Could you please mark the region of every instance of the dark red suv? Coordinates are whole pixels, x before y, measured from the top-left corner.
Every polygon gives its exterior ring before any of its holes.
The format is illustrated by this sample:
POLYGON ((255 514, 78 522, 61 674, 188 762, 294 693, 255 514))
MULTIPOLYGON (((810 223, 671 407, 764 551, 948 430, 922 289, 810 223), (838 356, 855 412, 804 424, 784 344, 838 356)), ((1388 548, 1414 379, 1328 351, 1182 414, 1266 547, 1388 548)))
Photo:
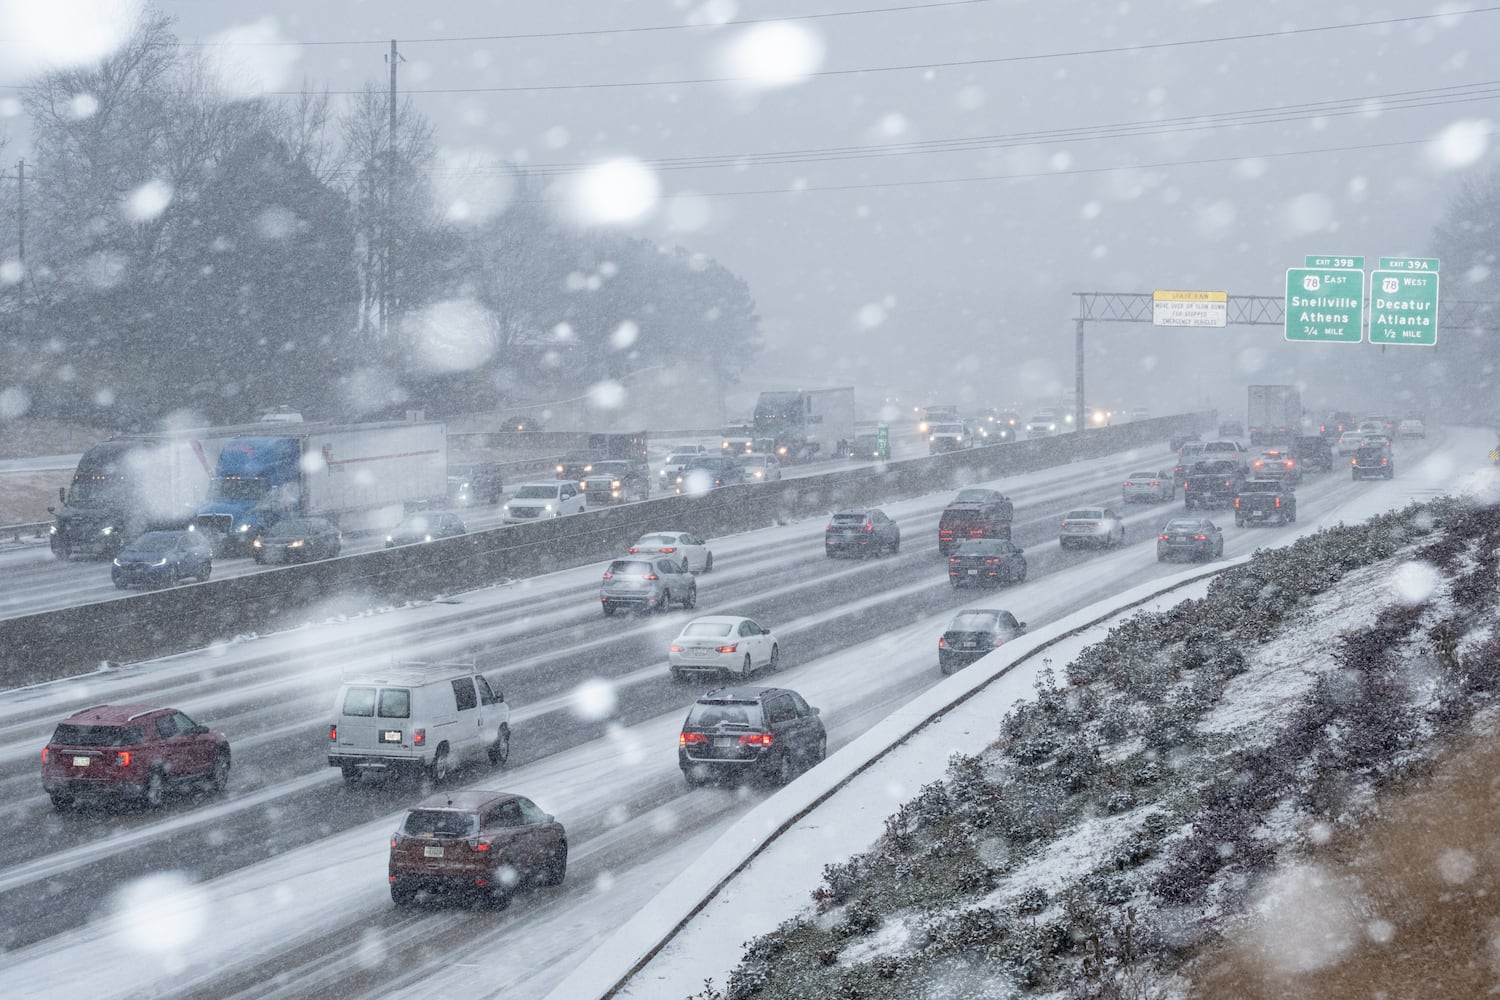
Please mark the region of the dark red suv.
POLYGON ((231 757, 225 735, 198 724, 178 710, 140 705, 104 706, 86 708, 60 723, 42 754, 43 785, 57 808, 66 808, 77 799, 100 797, 137 799, 154 808, 161 805, 169 786, 204 784, 217 794, 227 786, 231 757))
POLYGON ((388 872, 391 898, 398 907, 414 902, 420 892, 446 893, 478 900, 503 909, 516 889, 523 882, 556 885, 563 881, 567 866, 568 848, 564 826, 524 796, 476 788, 439 793, 412 807, 391 839, 388 872))

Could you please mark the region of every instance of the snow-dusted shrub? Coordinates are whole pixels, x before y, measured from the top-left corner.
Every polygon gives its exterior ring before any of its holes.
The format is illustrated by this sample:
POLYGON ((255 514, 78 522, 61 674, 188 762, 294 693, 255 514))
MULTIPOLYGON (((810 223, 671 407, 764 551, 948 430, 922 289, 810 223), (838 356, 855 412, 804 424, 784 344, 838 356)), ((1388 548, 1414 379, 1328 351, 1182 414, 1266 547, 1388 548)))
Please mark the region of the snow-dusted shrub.
POLYGON ((860 858, 854 858, 844 863, 832 862, 823 867, 823 884, 812 892, 814 901, 818 903, 820 912, 826 911, 830 906, 842 904, 849 899, 859 880, 861 869, 860 858))
POLYGON ((1118 814, 1127 812, 1135 808, 1138 799, 1129 790, 1117 789, 1109 793, 1105 803, 1105 809, 1110 814, 1118 814))
POLYGON ((836 938, 845 938, 865 935, 878 928, 882 919, 879 910, 869 899, 859 898, 848 904, 841 919, 833 925, 832 932, 836 938))
POLYGON ((916 823, 921 828, 930 827, 952 815, 953 811, 953 803, 946 786, 940 781, 923 785, 913 803, 916 823))
POLYGON ((1049 904, 1049 897, 1046 891, 1039 886, 1031 886, 1024 890, 1014 901, 1014 906, 1017 913, 1024 915, 1033 915, 1043 912, 1049 904))

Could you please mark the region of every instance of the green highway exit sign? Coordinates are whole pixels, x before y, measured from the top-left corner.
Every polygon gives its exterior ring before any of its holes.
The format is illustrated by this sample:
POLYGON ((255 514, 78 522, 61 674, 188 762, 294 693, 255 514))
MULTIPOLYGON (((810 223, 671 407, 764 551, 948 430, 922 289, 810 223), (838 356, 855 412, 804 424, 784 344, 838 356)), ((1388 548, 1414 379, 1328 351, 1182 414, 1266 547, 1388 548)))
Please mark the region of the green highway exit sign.
POLYGON ((1287 341, 1304 342, 1359 343, 1363 340, 1364 273, 1362 258, 1329 258, 1340 260, 1359 261, 1358 266, 1351 268, 1317 267, 1291 268, 1286 271, 1286 287, 1284 335, 1287 341))
POLYGON ((1369 339, 1372 344, 1435 346, 1438 322, 1439 287, 1438 260, 1423 258, 1380 258, 1380 268, 1372 271, 1369 310, 1369 339))

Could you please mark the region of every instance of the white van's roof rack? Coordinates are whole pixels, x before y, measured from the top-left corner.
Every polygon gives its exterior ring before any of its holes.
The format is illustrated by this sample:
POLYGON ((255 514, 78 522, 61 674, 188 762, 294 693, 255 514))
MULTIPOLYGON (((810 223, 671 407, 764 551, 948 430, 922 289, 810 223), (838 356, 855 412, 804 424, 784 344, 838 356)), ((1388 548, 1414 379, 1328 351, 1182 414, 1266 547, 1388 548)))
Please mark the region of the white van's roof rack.
POLYGON ((477 662, 473 658, 462 660, 428 661, 406 660, 395 661, 394 666, 401 668, 419 670, 457 670, 461 669, 474 670, 477 662))

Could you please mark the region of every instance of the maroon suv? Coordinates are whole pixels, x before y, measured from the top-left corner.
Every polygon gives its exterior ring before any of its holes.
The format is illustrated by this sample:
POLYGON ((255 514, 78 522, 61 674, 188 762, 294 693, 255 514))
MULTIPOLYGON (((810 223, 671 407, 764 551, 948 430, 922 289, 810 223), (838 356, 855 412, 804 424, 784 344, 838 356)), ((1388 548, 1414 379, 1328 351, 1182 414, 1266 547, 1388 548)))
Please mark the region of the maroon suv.
POLYGON ((391 838, 388 877, 392 901, 399 907, 413 902, 420 892, 449 893, 505 907, 522 881, 556 886, 565 879, 568 849, 564 826, 523 796, 490 790, 472 789, 435 794, 411 809, 391 838))
POLYGON ((168 787, 200 783, 219 793, 227 786, 230 766, 230 749, 225 735, 198 724, 177 709, 135 705, 88 707, 60 723, 42 754, 43 785, 57 808, 66 808, 77 799, 100 797, 137 799, 154 808, 161 805, 168 787))

